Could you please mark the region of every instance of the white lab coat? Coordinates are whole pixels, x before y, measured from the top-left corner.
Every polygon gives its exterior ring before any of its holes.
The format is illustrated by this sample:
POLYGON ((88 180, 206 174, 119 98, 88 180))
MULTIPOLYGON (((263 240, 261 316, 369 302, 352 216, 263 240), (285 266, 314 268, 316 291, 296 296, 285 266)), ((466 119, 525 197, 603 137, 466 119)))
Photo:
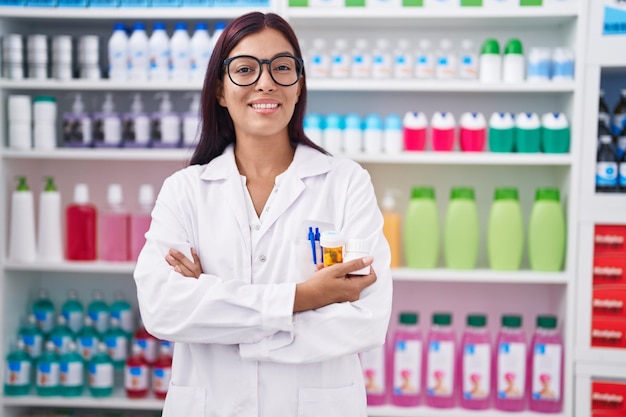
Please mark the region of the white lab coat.
POLYGON ((141 315, 148 332, 159 338, 176 342, 171 382, 163 413, 167 417, 366 417, 365 389, 357 353, 384 343, 391 310, 392 287, 389 248, 382 231, 383 221, 368 172, 349 159, 327 156, 305 145, 298 146, 292 163, 281 179, 262 223, 249 225, 244 192, 232 145, 207 165, 186 167, 165 180, 152 213, 152 223, 134 273, 141 315), (338 230, 347 238, 368 239, 378 281, 362 291, 360 299, 352 303, 333 304, 319 309, 293 314, 295 284, 304 281, 314 273, 310 243, 307 239, 308 226, 338 230), (197 250, 203 269, 200 279, 186 278, 173 271, 164 259, 169 248, 175 248, 189 255, 191 246, 197 250))

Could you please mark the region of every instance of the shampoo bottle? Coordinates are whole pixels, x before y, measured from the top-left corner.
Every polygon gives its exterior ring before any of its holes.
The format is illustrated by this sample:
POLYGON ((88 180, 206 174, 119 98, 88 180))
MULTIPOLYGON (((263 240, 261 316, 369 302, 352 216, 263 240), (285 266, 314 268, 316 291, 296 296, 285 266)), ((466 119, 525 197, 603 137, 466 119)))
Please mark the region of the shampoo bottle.
POLYGON ((156 97, 162 97, 158 112, 154 113, 152 117, 152 146, 163 148, 174 148, 179 146, 181 137, 181 132, 180 119, 179 115, 172 110, 173 106, 168 92, 157 93, 156 97))
POLYGON ((401 240, 401 215, 397 212, 395 199, 392 190, 387 190, 382 201, 382 212, 384 221, 383 230, 384 235, 389 244, 391 253, 391 261, 390 268, 396 268, 401 265, 402 238, 401 240))
POLYGON ((99 232, 100 238, 100 259, 106 261, 114 261, 121 262, 129 260, 128 239, 129 214, 123 203, 122 187, 118 184, 110 184, 108 190, 107 198, 108 204, 108 208, 102 211, 100 218, 100 228, 99 232))
POLYGON ((122 127, 121 118, 118 113, 115 112, 115 107, 112 93, 107 93, 100 113, 95 113, 93 123, 93 142, 96 147, 119 147, 122 143, 122 127))
POLYGON ((558 189, 550 188, 539 188, 536 193, 536 197, 530 215, 528 231, 528 247, 530 266, 533 271, 549 271, 553 272, 560 271, 563 267, 565 255, 566 237, 566 224, 565 215, 560 202, 560 194, 558 189))
POLYGON ((405 220, 403 237, 405 262, 409 268, 430 269, 435 268, 439 262, 440 244, 440 232, 439 213, 435 199, 435 191, 433 187, 414 187, 412 191, 412 195, 407 208, 405 220))
POLYGON ((28 187, 25 177, 17 177, 18 181, 18 185, 12 195, 11 204, 11 218, 9 238, 9 259, 16 262, 27 263, 32 263, 37 259, 35 229, 34 199, 32 191, 28 187))
POLYGON ((66 256, 67 260, 83 261, 96 259, 96 247, 97 211, 95 206, 89 202, 89 190, 87 184, 76 184, 74 191, 74 201, 66 208, 66 256))
POLYGON ((536 328, 531 344, 530 364, 529 362, 531 393, 529 404, 530 410, 545 413, 556 413, 561 412, 563 403, 563 360, 564 356, 563 341, 561 336, 557 329, 557 317, 541 315, 537 317, 536 328))
POLYGON ((456 338, 452 326, 452 315, 449 313, 434 313, 432 319, 432 325, 428 335, 425 365, 426 405, 437 408, 451 408, 455 406, 456 368, 455 370, 456 354, 456 338))
POLYGON ((145 236, 151 224, 151 213, 154 206, 154 192, 152 186, 149 184, 141 184, 139 191, 139 209, 130 215, 130 261, 136 261, 146 241, 145 236))
POLYGON ((470 187, 456 187, 452 189, 450 201, 448 205, 444 226, 444 254, 446 266, 452 269, 474 269, 476 265, 480 241, 480 231, 478 215, 474 194, 474 189, 470 187))
POLYGON ((38 246, 37 252, 39 260, 51 262, 59 262, 63 260, 63 242, 61 227, 61 221, 62 217, 61 208, 61 196, 56 187, 53 177, 47 177, 45 188, 40 194, 39 207, 38 236, 37 240, 38 246))
POLYGON ((150 119, 147 113, 143 112, 143 105, 140 93, 134 93, 131 105, 131 112, 123 114, 123 147, 148 147, 150 139, 150 119))
POLYGON ((494 200, 489 214, 487 232, 487 249, 490 268, 496 270, 518 270, 521 264, 523 252, 524 238, 524 228, 522 211, 519 203, 518 192, 516 188, 503 188, 496 188, 494 200))
POLYGON ((521 327, 522 323, 522 317, 518 315, 503 315, 501 321, 501 328, 497 336, 496 347, 493 364, 494 383, 496 395, 494 405, 496 409, 504 411, 522 411, 525 407, 527 348, 525 335, 521 327))
POLYGON ((93 129, 91 116, 85 111, 81 93, 76 93, 72 106, 72 111, 63 114, 63 146, 68 147, 90 147, 92 144, 92 137, 93 129))
POLYGON ((410 407, 419 405, 421 400, 421 390, 423 347, 421 331, 418 326, 418 314, 413 312, 404 312, 399 314, 399 323, 394 335, 390 365, 392 373, 393 390, 391 397, 391 403, 397 406, 410 407))
POLYGON ((460 370, 461 398, 460 403, 461 407, 466 409, 481 410, 489 408, 491 403, 491 367, 492 357, 490 337, 486 326, 487 322, 487 317, 483 314, 472 314, 467 316, 467 327, 463 334, 461 347, 459 364, 460 370))

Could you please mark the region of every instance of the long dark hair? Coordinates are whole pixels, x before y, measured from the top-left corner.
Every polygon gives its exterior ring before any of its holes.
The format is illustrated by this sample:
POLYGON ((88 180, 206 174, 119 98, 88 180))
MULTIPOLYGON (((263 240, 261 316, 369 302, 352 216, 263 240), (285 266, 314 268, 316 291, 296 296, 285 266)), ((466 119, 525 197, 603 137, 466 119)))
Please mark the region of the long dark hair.
MULTIPOLYGON (((224 78, 223 62, 240 41, 247 36, 261 31, 265 28, 269 28, 279 31, 291 45, 297 57, 302 58, 301 51, 295 33, 289 24, 279 15, 271 13, 252 12, 241 16, 229 23, 217 41, 208 65, 203 86, 201 102, 201 132, 198 144, 190 161, 190 165, 206 164, 216 157, 222 154, 228 145, 235 142, 235 132, 233 122, 226 108, 220 106, 216 98, 219 84, 224 78)), ((303 73, 301 80, 301 92, 293 114, 288 126, 289 139, 293 148, 299 143, 307 145, 322 152, 327 153, 324 149, 318 146, 305 136, 303 125, 307 99, 306 80, 303 73)))

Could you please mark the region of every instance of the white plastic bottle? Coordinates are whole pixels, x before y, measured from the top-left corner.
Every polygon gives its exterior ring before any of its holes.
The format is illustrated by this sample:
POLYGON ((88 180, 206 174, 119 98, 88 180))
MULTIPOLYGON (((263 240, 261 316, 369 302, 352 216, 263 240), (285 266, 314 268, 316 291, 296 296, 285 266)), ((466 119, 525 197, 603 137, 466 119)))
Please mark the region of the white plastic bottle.
POLYGON ((525 62, 522 43, 519 39, 511 39, 506 44, 504 53, 502 77, 504 82, 517 83, 524 81, 525 62))
POLYGON ((202 81, 204 78, 212 52, 212 43, 207 24, 203 22, 199 22, 195 26, 194 32, 190 40, 190 76, 193 81, 202 81))
POLYGON ((224 31, 227 25, 226 22, 217 22, 215 25, 214 30, 211 36, 212 50, 214 50, 217 42, 220 37, 224 31))
POLYGON ((81 93, 75 93, 75 97, 72 106, 72 111, 64 114, 63 117, 63 145, 69 147, 87 147, 92 145, 92 120, 90 115, 85 112, 81 93))
POLYGON ((435 60, 434 55, 431 50, 431 42, 427 39, 421 39, 419 42, 419 48, 415 55, 415 77, 419 79, 430 79, 434 77, 435 71, 435 60))
POLYGON ((7 101, 8 107, 8 144, 11 149, 27 150, 32 148, 32 100, 30 95, 22 95, 10 94, 7 101))
POLYGON ((56 98, 51 96, 35 96, 33 100, 33 148, 41 150, 49 150, 57 148, 57 139, 56 135, 57 129, 57 107, 56 98))
POLYGON ((363 151, 363 135, 362 122, 360 116, 356 113, 351 113, 345 116, 345 127, 343 133, 343 144, 344 150, 347 155, 360 155, 363 151))
POLYGON ((367 40, 363 38, 360 38, 355 41, 355 46, 351 55, 351 77, 361 79, 371 77, 372 55, 369 49, 369 44, 367 40))
POLYGON ((28 187, 25 176, 17 177, 18 184, 15 190, 12 194, 9 242, 9 260, 24 263, 33 263, 37 258, 36 248, 35 227, 34 200, 32 191, 28 187))
POLYGON ((479 77, 481 82, 493 83, 494 82, 501 82, 502 66, 502 58, 500 52, 500 47, 498 41, 490 37, 489 39, 485 40, 481 48, 481 54, 479 60, 479 77))
POLYGON ((108 68, 109 78, 112 80, 128 80, 128 37, 123 23, 115 23, 113 32, 108 42, 108 68))
POLYGON ((388 40, 384 38, 379 38, 376 42, 376 46, 373 52, 372 69, 372 77, 376 79, 386 79, 391 78, 393 69, 393 60, 388 40))
POLYGON ((134 93, 130 111, 122 116, 123 130, 123 142, 124 147, 148 147, 150 139, 150 119, 148 114, 143 109, 143 102, 142 102, 140 93, 134 93))
POLYGON ((157 147, 168 147, 170 148, 179 146, 181 137, 180 116, 172 110, 173 106, 168 92, 156 93, 156 97, 161 97, 161 101, 158 112, 154 113, 152 117, 152 146, 157 147))
POLYGON ((39 205, 37 243, 37 251, 38 259, 47 262, 59 262, 63 260, 63 242, 61 226, 62 213, 61 202, 61 197, 52 177, 47 177, 44 189, 40 194, 39 205))
POLYGON ((473 42, 469 39, 464 39, 461 43, 461 50, 459 62, 459 78, 466 80, 476 80, 478 77, 478 58, 474 48, 473 42))
POLYGON ((308 113, 304 119, 304 127, 305 135, 312 141, 319 146, 324 147, 323 136, 323 121, 321 116, 317 114, 312 113, 308 113))
POLYGON ((166 25, 162 22, 155 22, 153 26, 153 30, 149 40, 149 55, 150 59, 149 78, 150 80, 163 81, 167 80, 169 76, 170 48, 170 40, 166 30, 166 25))
POLYGON ((188 81, 190 77, 190 38, 187 29, 186 23, 182 22, 175 23, 175 28, 172 36, 170 40, 170 50, 171 54, 170 59, 170 79, 176 81, 188 81))
POLYGON ((393 63, 393 77, 397 79, 409 79, 413 77, 413 55, 410 51, 410 43, 408 39, 402 38, 397 41, 397 46, 394 52, 393 63))
POLYGON ((389 114, 384 120, 383 149, 383 153, 395 155, 402 153, 404 149, 403 124, 403 119, 397 114, 389 114))
POLYGON ((381 117, 378 115, 373 113, 366 116, 364 126, 364 153, 368 155, 378 155, 382 152, 383 128, 383 123, 381 117))
POLYGON ((200 93, 193 93, 189 108, 189 109, 183 116, 183 145, 186 147, 191 147, 197 143, 200 127, 199 125, 200 121, 200 93))
POLYGON ((340 78, 344 79, 350 77, 350 56, 348 52, 348 41, 344 38, 339 38, 335 40, 333 51, 332 49, 331 54, 330 74, 332 78, 340 78))
POLYGON ((121 128, 121 118, 115 111, 112 93, 107 93, 103 103, 101 113, 94 114, 94 134, 93 132, 94 143, 96 147, 116 147, 120 146, 122 141, 121 128))
POLYGON ((343 152, 343 145, 342 141, 344 120, 338 113, 328 113, 325 119, 324 128, 322 138, 325 149, 330 153, 337 156, 343 152))
POLYGON ((145 28, 145 24, 141 22, 136 22, 133 27, 133 31, 129 39, 128 45, 129 57, 129 79, 135 81, 147 81, 149 76, 150 60, 149 41, 145 28))
POLYGON ((442 80, 449 80, 457 77, 457 59, 452 49, 452 42, 448 39, 441 39, 436 56, 436 67, 435 65, 436 78, 442 80))
POLYGON ((321 38, 314 38, 312 48, 309 53, 309 75, 313 78, 327 78, 330 74, 330 57, 328 53, 325 39, 321 38))

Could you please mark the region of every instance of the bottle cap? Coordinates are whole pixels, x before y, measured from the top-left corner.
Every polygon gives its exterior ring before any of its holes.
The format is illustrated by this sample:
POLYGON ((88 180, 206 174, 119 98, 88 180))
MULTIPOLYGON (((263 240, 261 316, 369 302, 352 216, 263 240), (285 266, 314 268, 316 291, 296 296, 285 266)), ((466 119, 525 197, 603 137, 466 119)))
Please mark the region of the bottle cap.
POLYGON ((505 47, 505 54, 513 54, 522 55, 523 53, 523 47, 521 42, 519 39, 513 38, 515 39, 510 39, 507 43, 505 47))
POLYGON ((107 195, 107 200, 109 204, 114 205, 122 204, 123 200, 122 188, 120 184, 110 184, 108 188, 107 195))
POLYGON ((401 131, 403 126, 403 122, 401 117, 399 115, 395 114, 390 114, 388 115, 387 115, 384 121, 384 129, 388 131, 401 131))
POLYGON ((382 130, 383 128, 383 124, 382 120, 379 115, 375 114, 371 113, 373 114, 368 114, 365 119, 365 129, 368 130, 382 130))
POLYGON ((145 30, 145 24, 142 22, 135 22, 133 26, 133 31, 138 30, 146 31, 145 30))
POLYGON ((549 316, 541 315, 537 317, 536 321, 536 325, 538 328, 547 329, 556 329, 557 325, 557 317, 555 316, 549 316))
POLYGON ((153 25, 153 31, 158 30, 165 30, 166 28, 166 26, 164 22, 155 22, 153 25))
POLYGON ((370 247, 368 240, 364 239, 348 239, 345 244, 346 252, 356 252, 369 253, 370 247))
POLYGON ((473 200, 475 199, 475 195, 474 190, 472 187, 453 187, 451 191, 451 199, 464 199, 473 200))
POLYGON ((500 187, 495 189, 495 195, 494 199, 497 200, 519 200, 517 188, 511 187, 500 187))
POLYGON ((470 51, 473 47, 473 43, 471 39, 463 39, 463 41, 461 43, 462 48, 467 51, 470 51))
POLYGON ((29 188, 26 181, 26 177, 22 176, 17 176, 16 179, 18 180, 18 184, 16 188, 16 191, 29 191, 29 188))
POLYGON ((53 177, 44 177, 44 178, 46 182, 44 189, 45 192, 52 192, 57 191, 56 185, 55 185, 53 177))
POLYGON ((345 127, 346 129, 357 130, 361 130, 362 128, 362 124, 361 117, 356 113, 350 113, 345 116, 345 127))
POLYGON ((320 238, 320 247, 330 248, 341 247, 344 243, 344 238, 339 232, 335 231, 326 231, 321 233, 320 238))
POLYGON ((549 113, 545 113, 542 117, 542 127, 549 129, 564 129, 570 126, 566 117, 563 113, 553 112, 549 113))
POLYGON ((187 24, 184 22, 177 22, 175 24, 174 31, 181 30, 187 31, 187 24))
POLYGON ((328 129, 342 129, 343 127, 343 121, 342 117, 338 114, 334 113, 328 113, 325 119, 325 128, 328 129))
POLYGON ((304 121, 304 129, 322 129, 322 117, 319 115, 314 113, 310 113, 305 116, 304 121))
POLYGON ((418 313, 410 312, 401 312, 399 316, 399 323, 402 324, 410 325, 414 325, 418 323, 419 316, 418 313))
POLYGON ((56 103, 56 98, 51 96, 35 96, 33 100, 34 103, 42 102, 55 103, 56 103))
POLYGON ((503 327, 514 328, 520 328, 522 324, 522 317, 518 315, 503 315, 501 320, 501 324, 503 327))
POLYGON ((428 121, 426 115, 422 112, 406 112, 403 119, 403 124, 405 128, 412 129, 426 129, 428 125, 428 121))
POLYGON ((88 185, 83 183, 80 183, 75 185, 74 192, 74 197, 73 199, 74 203, 81 204, 85 204, 89 202, 89 192, 88 185))
POLYGON ((493 112, 490 118, 489 126, 493 128, 500 129, 512 129, 515 125, 514 117, 511 113, 505 112, 493 112))
POLYGON ((490 39, 485 40, 481 48, 481 54, 486 54, 499 55, 500 53, 500 47, 498 41, 492 38, 488 38, 490 39))
POLYGON ((432 317, 432 323, 435 325, 442 325, 446 326, 451 325, 452 321, 452 317, 450 313, 434 313, 432 317))
POLYGON ((348 43, 347 39, 343 38, 336 38, 335 41, 334 45, 337 50, 343 50, 347 48, 348 44, 348 43))
POLYGON ((487 319, 485 315, 468 315, 467 318, 467 326, 470 327, 485 327, 487 322, 487 319))
POLYGON ((395 210, 396 206, 396 203, 393 190, 386 190, 383 198, 381 204, 382 209, 385 210, 390 211, 395 210))
POLYGON ((155 201, 153 188, 152 185, 148 184, 142 184, 139 189, 139 204, 142 205, 152 205, 155 201))
POLYGON ((226 22, 217 22, 215 25, 215 30, 223 30, 225 29, 227 25, 226 22))
POLYGON ((125 27, 123 23, 121 22, 115 22, 114 25, 113 30, 116 31, 123 31, 125 34, 126 32, 125 27))
POLYGON ((78 294, 77 290, 73 289, 69 289, 67 292, 67 298, 70 299, 75 300, 73 299, 78 299, 78 294))
POLYGON ((558 189, 556 188, 538 188, 536 191, 535 201, 542 200, 560 201, 560 193, 558 189))
POLYGON ((414 199, 435 199, 435 191, 434 187, 425 187, 422 186, 418 187, 413 187, 412 189, 412 193, 411 198, 414 199))
POLYGON ((195 28, 193 28, 197 31, 200 30, 204 30, 208 31, 208 25, 204 22, 199 22, 195 24, 195 28))

